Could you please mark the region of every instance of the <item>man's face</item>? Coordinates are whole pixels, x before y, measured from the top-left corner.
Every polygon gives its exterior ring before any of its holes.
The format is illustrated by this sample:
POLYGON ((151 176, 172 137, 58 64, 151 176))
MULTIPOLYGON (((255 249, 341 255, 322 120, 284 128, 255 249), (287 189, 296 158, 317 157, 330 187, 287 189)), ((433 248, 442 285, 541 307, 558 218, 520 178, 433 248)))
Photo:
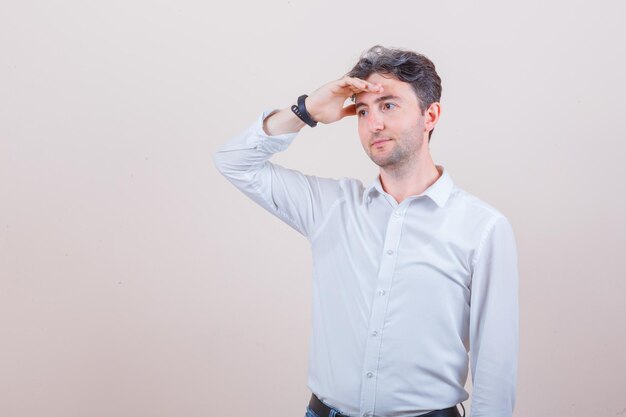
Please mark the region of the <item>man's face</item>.
POLYGON ((425 128, 425 118, 420 109, 417 96, 411 85, 386 74, 385 76, 375 73, 368 77, 365 81, 382 85, 383 89, 381 93, 366 92, 357 94, 355 101, 359 135, 365 151, 373 162, 384 169, 393 170, 409 166, 415 161, 424 145, 428 140, 428 132, 425 128))

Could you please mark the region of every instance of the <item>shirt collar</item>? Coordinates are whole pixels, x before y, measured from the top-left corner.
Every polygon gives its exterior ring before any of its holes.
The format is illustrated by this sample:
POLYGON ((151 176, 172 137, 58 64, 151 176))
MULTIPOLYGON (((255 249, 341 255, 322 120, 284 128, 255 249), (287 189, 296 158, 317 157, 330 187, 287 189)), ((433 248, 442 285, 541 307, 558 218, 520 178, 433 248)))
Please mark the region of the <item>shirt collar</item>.
MULTIPOLYGON (((442 166, 437 165, 436 167, 440 173, 440 177, 430 186, 425 191, 416 197, 424 195, 427 196, 440 207, 443 207, 446 203, 452 192, 454 186, 454 182, 446 169, 442 166)), ((378 175, 372 184, 367 188, 365 190, 363 197, 364 200, 369 197, 372 192, 377 192, 382 195, 385 194, 379 175, 378 175)))

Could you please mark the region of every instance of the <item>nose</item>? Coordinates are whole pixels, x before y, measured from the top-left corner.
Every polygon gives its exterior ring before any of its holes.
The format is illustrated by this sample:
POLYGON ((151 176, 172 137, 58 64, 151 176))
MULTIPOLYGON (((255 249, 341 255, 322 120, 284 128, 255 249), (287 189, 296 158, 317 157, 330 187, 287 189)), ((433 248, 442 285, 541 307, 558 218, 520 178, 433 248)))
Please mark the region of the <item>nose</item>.
POLYGON ((372 111, 367 115, 367 119, 368 129, 372 132, 376 132, 380 131, 384 129, 383 116, 377 112, 376 111, 372 111))

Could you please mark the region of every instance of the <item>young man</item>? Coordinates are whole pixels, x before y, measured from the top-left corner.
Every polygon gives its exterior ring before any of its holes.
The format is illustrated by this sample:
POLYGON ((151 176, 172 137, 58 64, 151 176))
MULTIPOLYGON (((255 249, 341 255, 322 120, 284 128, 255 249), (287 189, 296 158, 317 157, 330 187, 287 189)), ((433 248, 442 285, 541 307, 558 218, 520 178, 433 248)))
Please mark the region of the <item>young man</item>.
POLYGON ((222 146, 215 155, 215 163, 222 174, 253 200, 310 239, 313 258, 313 326, 309 358, 308 385, 313 394, 306 415, 312 417, 359 416, 407 416, 459 417, 457 405, 469 397, 464 387, 470 365, 473 377, 472 416, 510 417, 514 408, 518 345, 518 277, 516 248, 513 232, 507 219, 497 210, 455 186, 447 170, 432 161, 428 142, 440 115, 441 84, 432 61, 414 52, 376 46, 367 51, 347 76, 322 86, 308 97, 301 96, 296 106, 264 114, 254 125, 222 146), (331 123, 355 114, 358 119, 358 133, 366 153, 379 167, 379 176, 367 187, 355 179, 335 180, 306 175, 268 162, 272 154, 285 150, 306 124, 331 123), (345 99, 352 97, 355 104, 344 107, 345 99))

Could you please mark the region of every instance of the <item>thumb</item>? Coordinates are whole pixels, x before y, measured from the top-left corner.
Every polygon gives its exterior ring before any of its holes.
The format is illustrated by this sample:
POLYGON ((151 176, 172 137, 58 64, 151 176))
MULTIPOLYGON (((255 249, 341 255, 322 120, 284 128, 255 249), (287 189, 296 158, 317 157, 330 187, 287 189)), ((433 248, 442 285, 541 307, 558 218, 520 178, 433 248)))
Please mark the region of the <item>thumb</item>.
POLYGON ((348 116, 352 116, 356 115, 356 108, 355 104, 351 104, 351 105, 344 107, 341 114, 342 118, 348 116))

